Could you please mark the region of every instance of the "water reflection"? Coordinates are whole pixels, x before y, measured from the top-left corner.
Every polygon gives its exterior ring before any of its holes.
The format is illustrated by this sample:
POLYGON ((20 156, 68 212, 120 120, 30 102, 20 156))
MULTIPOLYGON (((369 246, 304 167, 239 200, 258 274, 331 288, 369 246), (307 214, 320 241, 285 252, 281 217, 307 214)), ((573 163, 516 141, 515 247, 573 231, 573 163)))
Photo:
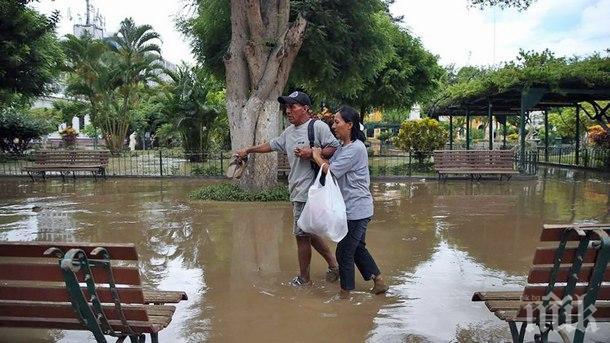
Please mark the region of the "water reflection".
MULTIPOLYGON (((192 180, 141 180, 113 179, 103 182, 90 181, 33 183, 23 180, 0 180, 0 240, 49 240, 105 242, 133 242, 137 244, 143 282, 151 287, 186 290, 190 301, 179 304, 172 324, 160 334, 162 340, 174 342, 296 341, 371 342, 489 342, 509 340, 507 325, 499 321, 480 304, 470 302, 471 293, 478 290, 518 290, 522 287, 543 223, 608 221, 610 182, 599 175, 572 173, 567 179, 556 170, 542 170, 548 177, 525 181, 453 181, 441 182, 421 180, 399 183, 373 183, 376 214, 369 227, 368 242, 392 288, 386 296, 376 297, 365 292, 370 285, 358 279, 357 290, 350 301, 340 301, 335 296, 338 286, 324 282, 325 261, 314 253, 312 268, 313 286, 305 289, 294 289, 286 284, 297 272, 296 247, 291 231, 292 211, 289 203, 240 204, 193 201, 185 195, 203 182, 192 180)), ((81 342, 92 338, 87 332, 0 329, 0 341, 81 342)), ((600 326, 605 329, 590 337, 600 340, 610 335, 609 327, 600 326)))

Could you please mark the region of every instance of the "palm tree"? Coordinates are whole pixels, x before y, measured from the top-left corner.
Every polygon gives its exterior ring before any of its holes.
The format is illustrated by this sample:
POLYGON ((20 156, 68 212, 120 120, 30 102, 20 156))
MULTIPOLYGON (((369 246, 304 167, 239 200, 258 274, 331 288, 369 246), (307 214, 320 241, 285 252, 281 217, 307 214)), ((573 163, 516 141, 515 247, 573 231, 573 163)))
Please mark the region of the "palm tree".
POLYGON ((205 150, 208 145, 210 129, 222 111, 210 101, 210 96, 221 89, 219 83, 201 69, 184 65, 179 66, 177 71, 168 73, 172 80, 165 110, 167 116, 173 119, 174 125, 181 135, 185 152, 190 155, 190 161, 201 161, 205 150))
POLYGON ((113 36, 108 41, 113 57, 110 64, 111 68, 114 72, 115 98, 112 114, 117 116, 108 116, 105 127, 107 144, 113 152, 121 149, 131 121, 131 113, 140 101, 139 88, 149 86, 151 82, 160 83, 159 76, 164 71, 160 55, 160 47, 154 42, 161 39, 150 25, 136 25, 132 18, 128 18, 122 21, 119 31, 113 36))
POLYGON ((132 112, 138 106, 140 99, 140 91, 142 87, 147 87, 154 82, 160 83, 159 76, 164 71, 160 55, 160 47, 154 42, 159 39, 159 34, 153 31, 150 25, 136 26, 132 18, 126 18, 121 24, 121 28, 116 34, 105 41, 97 40, 88 35, 80 37, 68 35, 62 46, 68 58, 67 68, 68 72, 68 86, 66 92, 71 95, 86 98, 90 105, 93 124, 103 130, 107 146, 114 154, 122 149, 129 125, 132 120, 132 112))

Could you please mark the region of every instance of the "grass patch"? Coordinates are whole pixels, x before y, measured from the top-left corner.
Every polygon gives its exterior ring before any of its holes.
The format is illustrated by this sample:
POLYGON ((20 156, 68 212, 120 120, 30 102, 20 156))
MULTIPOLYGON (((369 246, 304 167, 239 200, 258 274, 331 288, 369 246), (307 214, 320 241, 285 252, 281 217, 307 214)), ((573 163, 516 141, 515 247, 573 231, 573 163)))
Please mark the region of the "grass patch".
POLYGON ((221 184, 216 184, 205 186, 190 193, 189 196, 194 199, 220 201, 249 202, 289 201, 289 194, 288 187, 284 185, 278 186, 271 189, 259 191, 246 191, 241 189, 238 185, 229 183, 219 183, 221 184))

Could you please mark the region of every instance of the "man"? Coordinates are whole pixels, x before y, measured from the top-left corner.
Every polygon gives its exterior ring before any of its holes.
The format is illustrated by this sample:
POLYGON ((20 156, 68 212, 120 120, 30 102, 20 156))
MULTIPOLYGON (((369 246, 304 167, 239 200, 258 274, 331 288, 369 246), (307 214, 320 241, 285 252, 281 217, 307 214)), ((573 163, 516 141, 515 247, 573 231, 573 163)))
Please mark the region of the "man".
MULTIPOLYGON (((294 217, 293 228, 293 233, 296 237, 300 274, 292 279, 291 284, 295 286, 307 285, 310 281, 310 268, 312 247, 321 254, 328 264, 329 268, 326 275, 326 279, 331 282, 335 282, 338 278, 338 265, 335 257, 324 241, 319 237, 305 233, 296 225, 307 199, 308 191, 316 176, 311 166, 312 150, 309 145, 308 130, 310 115, 311 100, 306 93, 295 91, 289 95, 279 97, 277 101, 285 107, 285 114, 291 124, 277 137, 268 142, 236 151, 235 156, 243 159, 250 153, 266 153, 274 151, 287 154, 290 167, 288 181, 294 217)), ((330 131, 329 126, 320 121, 314 121, 314 146, 322 148, 322 154, 329 158, 340 144, 330 131)))

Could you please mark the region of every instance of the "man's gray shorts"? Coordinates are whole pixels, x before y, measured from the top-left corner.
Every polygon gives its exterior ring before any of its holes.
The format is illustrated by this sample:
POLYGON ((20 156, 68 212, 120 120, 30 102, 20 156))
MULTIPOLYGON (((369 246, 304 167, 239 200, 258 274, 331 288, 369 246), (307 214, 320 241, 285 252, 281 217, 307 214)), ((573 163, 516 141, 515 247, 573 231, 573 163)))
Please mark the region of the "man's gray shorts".
POLYGON ((296 236, 305 236, 309 235, 309 234, 300 229, 297 224, 298 219, 299 219, 305 205, 305 202, 295 202, 297 201, 293 202, 293 216, 294 220, 293 225, 293 234, 296 236))

